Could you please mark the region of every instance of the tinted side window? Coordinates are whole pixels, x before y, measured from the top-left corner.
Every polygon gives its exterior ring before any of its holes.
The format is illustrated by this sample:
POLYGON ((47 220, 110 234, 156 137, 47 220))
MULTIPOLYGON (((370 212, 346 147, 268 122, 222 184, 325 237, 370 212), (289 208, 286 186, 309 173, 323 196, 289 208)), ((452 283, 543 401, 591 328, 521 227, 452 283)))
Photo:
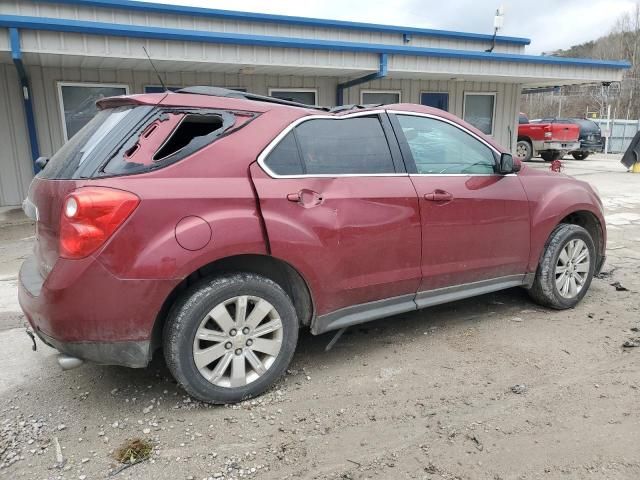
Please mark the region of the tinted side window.
POLYGON ((307 174, 374 174, 395 173, 391 153, 381 123, 377 117, 359 117, 347 119, 318 119, 306 121, 298 126, 295 131, 302 155, 302 160, 307 174))
POLYGON ((299 175, 305 173, 300 159, 299 152, 293 132, 290 132, 279 142, 266 159, 266 164, 272 171, 278 175, 299 175))
POLYGON ((495 158, 490 148, 472 136, 457 127, 445 122, 431 118, 403 115, 397 115, 398 119, 408 144, 417 168, 417 172, 421 174, 494 174, 495 158))

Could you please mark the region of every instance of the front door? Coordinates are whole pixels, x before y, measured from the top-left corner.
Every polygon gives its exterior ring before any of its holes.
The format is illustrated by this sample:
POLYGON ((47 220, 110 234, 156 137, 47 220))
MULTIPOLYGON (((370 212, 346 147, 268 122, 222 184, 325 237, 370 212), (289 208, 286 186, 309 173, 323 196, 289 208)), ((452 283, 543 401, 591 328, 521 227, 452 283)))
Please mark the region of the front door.
POLYGON ((456 123, 433 115, 407 114, 392 115, 392 121, 399 135, 403 154, 419 197, 423 230, 422 241, 422 268, 423 278, 420 288, 422 292, 448 287, 466 285, 484 280, 517 284, 526 271, 529 255, 530 232, 528 202, 519 178, 516 174, 503 175, 494 173, 499 153, 485 141, 456 123))
POLYGON ((404 168, 397 143, 387 141, 393 136, 387 116, 361 115, 323 118, 309 118, 283 133, 260 157, 258 163, 252 165, 251 174, 259 199, 272 255, 289 263, 301 273, 311 288, 316 315, 324 315, 349 306, 359 305, 396 297, 411 306, 421 278, 421 233, 419 205, 415 189, 404 168))

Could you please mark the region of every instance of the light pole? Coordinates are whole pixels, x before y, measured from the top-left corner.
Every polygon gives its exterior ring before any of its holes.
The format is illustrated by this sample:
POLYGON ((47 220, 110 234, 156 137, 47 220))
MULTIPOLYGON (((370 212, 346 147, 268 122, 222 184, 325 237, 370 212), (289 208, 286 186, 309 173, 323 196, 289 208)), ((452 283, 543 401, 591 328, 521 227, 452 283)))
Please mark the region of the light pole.
POLYGON ((607 114, 605 136, 605 144, 604 151, 605 155, 608 154, 609 148, 610 128, 611 106, 609 102, 609 89, 612 82, 602 82, 604 93, 605 104, 607 109, 607 114))

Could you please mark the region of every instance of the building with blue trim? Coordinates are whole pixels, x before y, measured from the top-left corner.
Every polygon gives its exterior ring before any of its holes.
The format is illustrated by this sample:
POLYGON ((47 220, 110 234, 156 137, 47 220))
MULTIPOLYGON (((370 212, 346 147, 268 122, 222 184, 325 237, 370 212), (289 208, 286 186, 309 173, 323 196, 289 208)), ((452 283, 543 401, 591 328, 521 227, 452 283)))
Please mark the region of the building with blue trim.
POLYGON ((143 51, 145 46, 170 89, 193 85, 215 85, 321 105, 406 102, 421 103, 448 110, 477 126, 507 147, 515 146, 520 96, 523 88, 531 89, 574 84, 619 81, 629 64, 622 62, 526 55, 525 48, 531 42, 525 38, 499 36, 494 40, 493 35, 189 7, 125 0, 5 0, 0 5, 0 138, 0 205, 20 205, 36 168, 34 162, 39 155, 50 156, 95 114, 95 100, 104 96, 159 91, 160 85, 143 51))

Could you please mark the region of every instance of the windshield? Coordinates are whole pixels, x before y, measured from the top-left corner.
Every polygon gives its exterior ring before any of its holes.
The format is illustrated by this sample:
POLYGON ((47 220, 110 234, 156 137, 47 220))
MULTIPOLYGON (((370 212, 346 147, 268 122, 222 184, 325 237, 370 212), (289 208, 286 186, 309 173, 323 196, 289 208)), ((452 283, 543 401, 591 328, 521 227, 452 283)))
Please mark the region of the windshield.
POLYGON ((38 178, 53 179, 69 179, 87 177, 92 175, 94 171, 120 143, 153 108, 146 106, 128 106, 102 110, 77 133, 59 150, 52 157, 43 170, 38 173, 38 178))

